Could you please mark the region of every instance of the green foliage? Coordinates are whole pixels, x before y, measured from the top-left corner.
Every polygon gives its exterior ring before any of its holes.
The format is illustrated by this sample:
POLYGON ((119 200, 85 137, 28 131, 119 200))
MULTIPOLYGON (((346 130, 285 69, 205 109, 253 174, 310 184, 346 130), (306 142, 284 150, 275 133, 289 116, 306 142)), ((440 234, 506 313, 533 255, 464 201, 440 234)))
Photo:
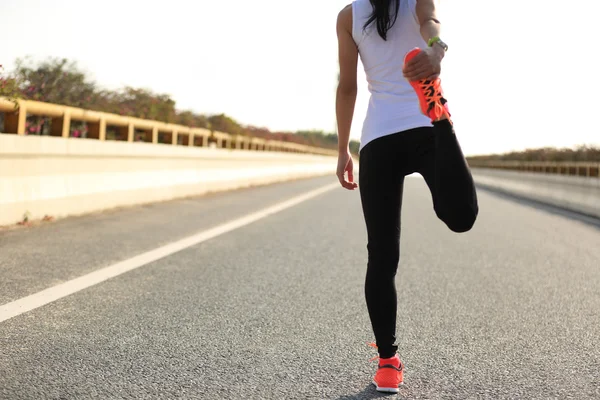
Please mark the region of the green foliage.
POLYGON ((119 114, 145 119, 155 120, 173 124, 176 120, 175 101, 171 99, 168 95, 162 94, 156 94, 146 89, 138 89, 126 86, 123 90, 115 94, 115 101, 119 107, 119 114))
POLYGON ((559 162, 600 162, 600 147, 591 145, 583 145, 573 148, 549 148, 549 147, 533 149, 529 149, 518 152, 511 152, 502 154, 498 154, 475 156, 467 158, 470 163, 493 161, 516 161, 559 162))
POLYGON ((360 143, 359 141, 351 140, 349 144, 350 150, 352 154, 354 154, 358 155, 359 153, 360 143))
POLYGON ((75 62, 70 62, 65 59, 50 58, 35 65, 29 60, 18 59, 13 77, 21 96, 26 99, 83 108, 100 111, 171 123, 175 122, 177 114, 175 107, 175 101, 165 94, 158 94, 146 89, 127 87, 117 91, 100 90, 94 82, 89 80, 85 72, 80 70, 75 62))
POLYGON ((18 59, 16 63, 17 67, 14 77, 18 83, 22 97, 26 99, 79 107, 84 107, 90 104, 96 91, 95 84, 87 79, 85 73, 78 70, 76 64, 65 59, 51 59, 42 62, 36 66, 32 66, 26 65, 25 60, 18 59))
POLYGON ((181 125, 188 126, 196 128, 210 128, 210 124, 207 117, 204 115, 196 114, 191 111, 183 111, 176 114, 176 123, 181 125))
POLYGON ((13 77, 5 76, 4 69, 2 65, 0 65, 0 96, 7 98, 10 100, 14 101, 21 97, 20 95, 18 81, 13 77))
POLYGON ((219 114, 217 115, 213 115, 208 117, 208 121, 210 125, 211 129, 227 133, 234 135, 241 135, 245 133, 243 129, 238 122, 224 114, 219 114))
MULTIPOLYGON (((17 59, 15 70, 11 77, 4 78, 0 73, 0 95, 9 98, 23 97, 27 99, 141 118, 194 127, 201 127, 231 134, 263 138, 269 140, 277 140, 337 150, 337 134, 320 131, 272 132, 265 128, 242 125, 226 114, 206 115, 195 113, 189 110, 176 111, 176 103, 168 94, 159 94, 147 89, 127 87, 114 91, 100 89, 76 64, 65 59, 50 58, 37 64, 28 59, 17 59)), ((29 117, 26 130, 28 134, 41 134, 47 131, 49 124, 47 118, 29 117)), ((75 123, 70 136, 85 137, 87 132, 85 124, 80 126, 75 123)), ((352 140, 350 147, 353 153, 358 154, 358 142, 352 140)), ((114 133, 108 132, 108 137, 114 133)))
POLYGON ((296 132, 296 134, 306 139, 311 145, 315 145, 318 143, 326 143, 328 148, 337 148, 337 144, 338 140, 336 133, 326 133, 322 131, 314 130, 309 131, 300 131, 296 132))
MULTIPOLYGON (((296 134, 306 139, 309 145, 324 147, 332 149, 338 149, 338 138, 337 134, 333 133, 328 133, 321 131, 315 130, 310 131, 300 131, 296 132, 296 134)), ((351 140, 349 146, 352 154, 358 154, 360 143, 354 140, 351 140)))

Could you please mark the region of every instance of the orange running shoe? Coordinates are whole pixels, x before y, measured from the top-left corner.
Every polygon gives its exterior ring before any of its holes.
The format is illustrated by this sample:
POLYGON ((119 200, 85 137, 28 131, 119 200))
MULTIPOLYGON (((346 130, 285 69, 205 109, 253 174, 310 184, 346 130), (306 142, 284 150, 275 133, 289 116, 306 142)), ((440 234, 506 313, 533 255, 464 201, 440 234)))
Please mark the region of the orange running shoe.
MULTIPOLYGON (((422 113, 430 118, 433 122, 439 120, 443 115, 450 120, 450 114, 447 102, 442 91, 440 78, 439 77, 434 80, 410 81, 411 86, 413 87, 418 96, 419 101, 422 113)), ((404 61, 405 64, 422 51, 421 49, 415 48, 406 54, 404 61)))
POLYGON ((399 393, 399 386, 403 384, 403 371, 404 367, 397 354, 394 357, 386 359, 380 359, 378 369, 372 383, 376 386, 376 390, 380 392, 395 393, 399 393))

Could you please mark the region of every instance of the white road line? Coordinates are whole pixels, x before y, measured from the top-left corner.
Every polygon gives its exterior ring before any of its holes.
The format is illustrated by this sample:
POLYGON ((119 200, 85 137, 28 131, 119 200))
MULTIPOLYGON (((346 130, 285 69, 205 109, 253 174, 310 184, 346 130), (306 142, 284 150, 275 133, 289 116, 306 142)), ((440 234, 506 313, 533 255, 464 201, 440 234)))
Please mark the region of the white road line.
POLYGON ((117 263, 80 277, 49 288, 34 294, 0 306, 0 323, 90 287, 173 254, 190 247, 252 223, 316 197, 339 186, 336 182, 256 212, 196 234, 117 263))

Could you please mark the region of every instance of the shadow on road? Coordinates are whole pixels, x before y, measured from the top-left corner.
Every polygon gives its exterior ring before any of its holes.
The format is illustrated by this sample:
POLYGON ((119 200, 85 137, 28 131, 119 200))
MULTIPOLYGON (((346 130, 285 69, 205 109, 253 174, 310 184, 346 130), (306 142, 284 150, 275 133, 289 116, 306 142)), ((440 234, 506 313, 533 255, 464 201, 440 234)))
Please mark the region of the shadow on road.
POLYGON ((600 230, 600 219, 595 217, 569 210, 556 206, 510 194, 490 187, 477 184, 477 190, 482 190, 501 198, 507 199, 518 203, 527 206, 550 213, 550 214, 557 215, 581 222, 596 229, 600 230))
POLYGON ((357 400, 378 399, 382 398, 389 399, 406 398, 408 395, 408 389, 406 385, 402 385, 398 394, 386 393, 381 393, 376 391, 374 384, 369 384, 360 392, 354 395, 346 395, 338 398, 335 400, 357 400))

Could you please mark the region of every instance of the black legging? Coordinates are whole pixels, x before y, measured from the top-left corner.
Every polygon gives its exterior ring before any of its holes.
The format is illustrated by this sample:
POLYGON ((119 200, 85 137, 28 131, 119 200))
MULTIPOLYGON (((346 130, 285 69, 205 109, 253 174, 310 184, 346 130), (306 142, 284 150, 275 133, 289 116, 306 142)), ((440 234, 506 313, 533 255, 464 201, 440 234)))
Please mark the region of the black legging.
POLYGON ((365 287, 366 302, 380 357, 390 358, 397 352, 396 333, 397 301, 395 279, 399 261, 400 245, 400 222, 404 177, 413 173, 421 173, 431 192, 435 211, 438 217, 454 232, 467 232, 474 225, 478 212, 477 196, 471 174, 451 124, 447 121, 435 122, 433 127, 422 127, 378 138, 367 144, 360 152, 359 177, 359 187, 368 236, 368 263, 365 287))

